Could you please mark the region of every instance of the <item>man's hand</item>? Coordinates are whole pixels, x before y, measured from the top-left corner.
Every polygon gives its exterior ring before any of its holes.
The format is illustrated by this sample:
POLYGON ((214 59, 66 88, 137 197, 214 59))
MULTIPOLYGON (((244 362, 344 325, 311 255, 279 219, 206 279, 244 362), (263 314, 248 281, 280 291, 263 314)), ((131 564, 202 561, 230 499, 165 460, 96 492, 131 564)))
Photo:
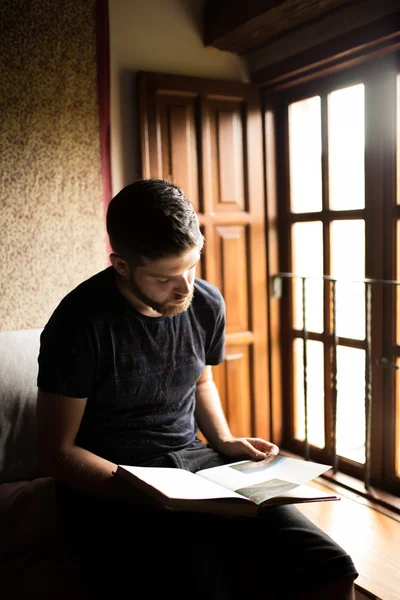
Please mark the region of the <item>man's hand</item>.
POLYGON ((223 455, 235 457, 247 457, 252 460, 264 460, 268 454, 278 454, 279 448, 274 444, 260 438, 248 438, 240 437, 242 438, 233 437, 225 440, 219 440, 218 447, 214 448, 223 455))

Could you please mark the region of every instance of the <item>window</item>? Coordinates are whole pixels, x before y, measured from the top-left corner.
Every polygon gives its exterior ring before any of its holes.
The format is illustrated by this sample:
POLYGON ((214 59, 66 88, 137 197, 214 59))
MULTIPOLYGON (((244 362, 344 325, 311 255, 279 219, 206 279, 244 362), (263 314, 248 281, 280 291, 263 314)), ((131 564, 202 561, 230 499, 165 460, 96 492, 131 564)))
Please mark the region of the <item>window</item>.
POLYGON ((279 277, 282 283, 280 307, 281 337, 283 448, 336 466, 338 471, 396 496, 400 491, 400 284, 400 227, 400 63, 396 55, 390 55, 356 67, 274 93, 276 139, 279 240, 279 277))

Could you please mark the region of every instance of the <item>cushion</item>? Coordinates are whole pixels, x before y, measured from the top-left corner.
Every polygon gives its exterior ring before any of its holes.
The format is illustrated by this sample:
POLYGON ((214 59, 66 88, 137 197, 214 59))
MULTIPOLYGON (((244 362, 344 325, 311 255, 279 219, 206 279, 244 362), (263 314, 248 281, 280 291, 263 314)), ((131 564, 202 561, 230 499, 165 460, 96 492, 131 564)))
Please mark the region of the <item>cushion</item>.
POLYGON ((49 542, 54 543, 61 534, 61 528, 57 514, 55 487, 54 480, 49 477, 41 477, 33 480, 4 483, 0 484, 0 529, 2 533, 0 541, 0 556, 1 562, 10 560, 17 556, 21 556, 49 542))
POLYGON ((35 454, 35 413, 37 390, 38 354, 39 350, 41 329, 31 329, 18 331, 6 331, 0 332, 0 482, 8 482, 31 479, 40 475, 35 454))
POLYGON ((86 590, 81 575, 81 569, 64 540, 62 526, 56 510, 55 482, 50 478, 43 477, 32 480, 6 483, 0 484, 0 594, 4 600, 24 600, 28 598, 57 598, 57 600, 86 600, 86 590))

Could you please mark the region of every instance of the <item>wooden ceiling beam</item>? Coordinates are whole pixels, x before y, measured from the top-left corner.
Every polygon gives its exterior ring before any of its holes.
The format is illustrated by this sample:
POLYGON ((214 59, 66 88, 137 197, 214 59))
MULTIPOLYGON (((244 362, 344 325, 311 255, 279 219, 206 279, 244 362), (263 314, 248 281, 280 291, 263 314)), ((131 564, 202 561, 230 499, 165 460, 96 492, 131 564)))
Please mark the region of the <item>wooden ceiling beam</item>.
POLYGON ((366 61, 400 49, 400 12, 396 12, 385 17, 349 31, 304 50, 299 49, 296 53, 279 61, 272 62, 263 68, 256 70, 250 61, 249 67, 252 82, 275 89, 284 89, 289 87, 294 83, 298 84, 301 79, 305 82, 310 81, 316 77, 320 77, 323 72, 332 73, 345 64, 349 67, 359 65, 366 61))
POLYGON ((243 55, 264 45, 271 40, 298 26, 316 19, 347 4, 358 2, 356 0, 206 0, 204 12, 204 44, 243 55))

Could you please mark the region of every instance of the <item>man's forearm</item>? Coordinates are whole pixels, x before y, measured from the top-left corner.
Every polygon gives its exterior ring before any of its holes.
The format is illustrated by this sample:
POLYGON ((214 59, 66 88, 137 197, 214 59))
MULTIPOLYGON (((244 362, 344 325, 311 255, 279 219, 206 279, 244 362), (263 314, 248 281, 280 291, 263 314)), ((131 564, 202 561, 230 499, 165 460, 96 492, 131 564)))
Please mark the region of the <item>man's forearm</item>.
POLYGON ((196 404, 195 415, 200 429, 207 440, 217 451, 219 447, 221 441, 232 438, 231 432, 222 408, 219 395, 218 390, 213 380, 209 380, 198 385, 196 392, 196 404))
POLYGON ((42 465, 50 475, 68 485, 84 493, 96 496, 107 497, 118 499, 127 500, 133 499, 135 489, 126 482, 114 476, 112 472, 116 470, 117 465, 96 455, 89 451, 78 446, 73 446, 67 450, 61 451, 56 455, 42 462, 42 465))

